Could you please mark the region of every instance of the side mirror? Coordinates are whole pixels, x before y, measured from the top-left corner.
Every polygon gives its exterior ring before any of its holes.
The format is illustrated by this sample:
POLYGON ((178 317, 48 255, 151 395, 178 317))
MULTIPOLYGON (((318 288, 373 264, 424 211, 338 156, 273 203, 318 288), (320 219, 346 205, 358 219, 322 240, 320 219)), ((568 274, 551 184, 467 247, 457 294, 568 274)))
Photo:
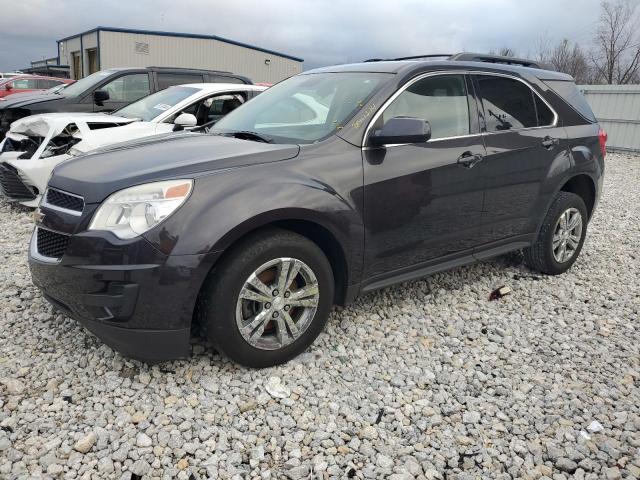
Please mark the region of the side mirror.
POLYGON ((195 127, 197 125, 197 121, 196 117, 192 114, 186 113, 181 113, 174 121, 174 130, 182 130, 185 128, 195 127))
POLYGON ((109 92, 105 90, 97 90, 93 92, 93 99, 95 104, 99 106, 103 106, 103 102, 104 102, 110 98, 109 92))
POLYGON ((13 87, 12 87, 11 83, 7 83, 5 86, 5 90, 7 91, 11 91, 13 87))
POLYGON ((426 143, 431 137, 431 130, 429 122, 418 118, 410 117, 395 117, 386 122, 382 129, 373 132, 369 139, 372 146, 377 147, 392 144, 419 143, 426 143))

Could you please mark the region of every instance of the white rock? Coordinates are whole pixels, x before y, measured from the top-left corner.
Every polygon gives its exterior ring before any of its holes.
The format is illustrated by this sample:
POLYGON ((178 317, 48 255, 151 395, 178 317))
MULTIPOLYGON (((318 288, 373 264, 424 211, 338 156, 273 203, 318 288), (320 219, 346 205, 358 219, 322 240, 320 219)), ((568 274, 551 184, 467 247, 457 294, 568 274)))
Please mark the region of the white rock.
POLYGON ((603 432, 604 428, 601 424, 601 423, 596 420, 594 420, 588 425, 587 430, 591 433, 598 433, 603 432))
POLYGON ((97 439, 97 435, 92 431, 77 441, 74 445, 75 450, 81 453, 85 453, 89 452, 95 443, 97 439))
POLYGON ((140 432, 136 437, 136 445, 143 448, 152 446, 153 443, 151 438, 146 434, 144 432, 140 432))
POLYGON ((282 399, 290 397, 291 393, 290 388, 285 385, 279 377, 271 376, 265 385, 265 388, 268 393, 275 398, 279 398, 282 399))

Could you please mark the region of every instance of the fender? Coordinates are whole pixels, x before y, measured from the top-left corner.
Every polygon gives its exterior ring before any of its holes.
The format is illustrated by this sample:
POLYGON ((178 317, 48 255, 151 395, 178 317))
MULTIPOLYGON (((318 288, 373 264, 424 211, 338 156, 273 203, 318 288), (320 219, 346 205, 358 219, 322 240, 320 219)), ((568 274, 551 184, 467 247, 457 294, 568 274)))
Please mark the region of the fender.
POLYGON ((339 244, 347 262, 348 282, 359 281, 362 269, 362 253, 364 249, 364 226, 351 190, 341 194, 317 178, 310 177, 308 171, 302 172, 303 167, 290 160, 289 168, 278 168, 279 175, 274 175, 272 166, 262 165, 220 171, 195 179, 193 192, 178 215, 173 215, 163 223, 161 228, 151 231, 144 237, 163 253, 173 255, 211 254, 216 257, 248 233, 258 228, 282 221, 301 221, 313 223, 327 230, 339 244))
MULTIPOLYGON (((569 147, 567 156, 558 156, 550 167, 548 173, 545 183, 552 186, 544 204, 542 213, 537 220, 535 234, 538 235, 546 214, 557 195, 567 183, 573 178, 582 175, 587 176, 591 181, 593 185, 595 195, 593 208, 595 209, 601 192, 604 169, 604 160, 601 156, 593 153, 599 146, 579 144, 569 147)), ((588 142, 593 144, 593 136, 588 142)), ((578 128, 576 127, 569 127, 572 129, 578 128)), ((597 143, 597 136, 595 140, 597 143)))

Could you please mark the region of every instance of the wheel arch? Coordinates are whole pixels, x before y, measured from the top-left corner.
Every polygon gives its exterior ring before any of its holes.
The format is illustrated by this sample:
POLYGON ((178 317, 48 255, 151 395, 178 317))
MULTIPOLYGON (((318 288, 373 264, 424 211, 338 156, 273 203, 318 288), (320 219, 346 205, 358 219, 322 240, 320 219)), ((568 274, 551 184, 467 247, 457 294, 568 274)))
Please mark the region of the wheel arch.
POLYGON ((352 254, 354 246, 349 244, 350 240, 343 235, 338 228, 325 219, 317 212, 305 209, 289 209, 267 212, 243 222, 227 233, 212 248, 220 253, 209 272, 232 250, 234 246, 248 237, 273 228, 291 231, 303 236, 315 244, 323 251, 329 262, 333 271, 335 286, 335 293, 334 304, 343 305, 348 301, 348 287, 357 277, 360 266, 356 256, 352 254))
POLYGON ((595 206, 596 194, 596 185, 593 179, 588 174, 580 173, 582 174, 577 174, 571 177, 564 182, 559 190, 575 194, 581 197, 583 200, 587 209, 588 218, 591 218, 595 206))

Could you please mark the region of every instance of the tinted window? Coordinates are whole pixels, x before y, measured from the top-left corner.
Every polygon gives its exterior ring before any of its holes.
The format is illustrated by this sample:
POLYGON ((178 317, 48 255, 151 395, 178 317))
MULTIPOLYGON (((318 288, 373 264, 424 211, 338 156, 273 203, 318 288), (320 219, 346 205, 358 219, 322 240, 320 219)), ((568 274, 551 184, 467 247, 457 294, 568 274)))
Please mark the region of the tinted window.
POLYGON ((570 81, 556 81, 546 80, 545 83, 549 86, 585 118, 592 122, 597 122, 596 118, 590 106, 585 98, 574 83, 570 81))
POLYGON ((382 125, 392 118, 403 116, 419 118, 427 121, 431 124, 432 139, 451 137, 469 134, 470 130, 469 121, 469 111, 465 81, 463 75, 445 75, 441 76, 428 77, 413 84, 395 99, 384 112, 382 116, 382 125))
POLYGON ((507 78, 495 76, 478 76, 479 92, 482 102, 487 131, 494 132, 514 129, 536 127, 538 123, 534 103, 534 94, 528 86, 519 81, 507 78))
POLYGON ((194 83, 203 83, 203 78, 201 74, 191 74, 169 73, 157 73, 158 88, 161 90, 175 85, 180 85, 194 83))
POLYGON ((238 78, 234 77, 230 77, 218 75, 209 75, 209 81, 213 83, 231 83, 244 84, 245 82, 238 78))
POLYGON ((534 95, 536 107, 537 114, 538 126, 551 126, 554 122, 554 114, 551 110, 542 100, 538 95, 534 95))
POLYGON ((143 74, 134 74, 121 76, 101 87, 100 89, 109 92, 109 101, 131 103, 145 96, 149 95, 150 91, 148 75, 145 73, 143 74))

